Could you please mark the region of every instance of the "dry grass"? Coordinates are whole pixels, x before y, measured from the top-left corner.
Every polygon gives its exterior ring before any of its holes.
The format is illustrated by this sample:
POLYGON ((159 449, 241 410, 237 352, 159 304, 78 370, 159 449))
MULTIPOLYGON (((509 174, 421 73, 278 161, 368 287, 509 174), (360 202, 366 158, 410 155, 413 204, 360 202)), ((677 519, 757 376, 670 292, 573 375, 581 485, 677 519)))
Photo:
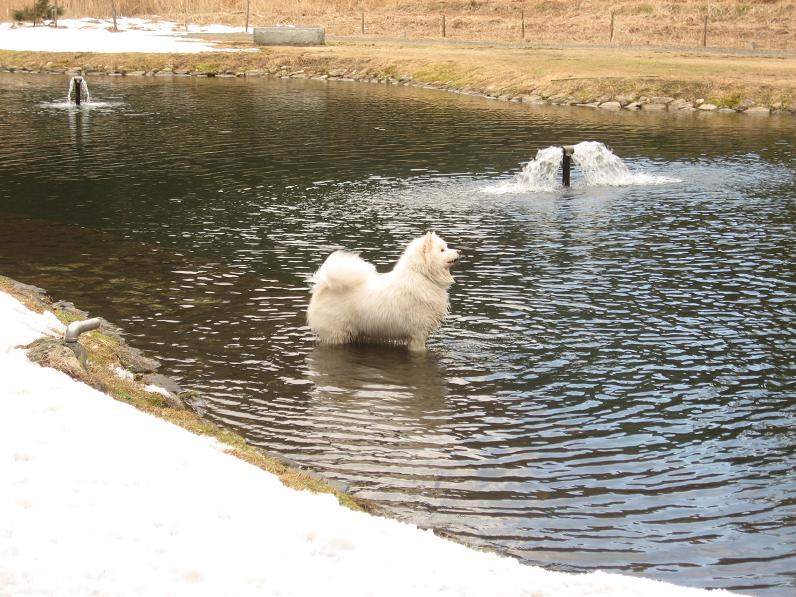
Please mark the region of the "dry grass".
MULTIPOLYGON (((285 24, 324 25, 329 36, 371 36, 389 38, 441 38, 442 13, 446 16, 446 37, 459 40, 522 41, 522 14, 525 21, 525 41, 553 43, 613 43, 622 45, 701 46, 704 15, 709 17, 707 45, 713 47, 776 49, 796 50, 796 0, 652 0, 646 1, 616 0, 609 3, 602 0, 455 0, 433 1, 411 0, 249 0, 251 25, 285 24), (610 40, 611 12, 614 12, 614 37, 610 40), (365 33, 361 32, 362 14, 365 18, 365 33)), ((118 14, 129 16, 159 16, 180 22, 210 23, 244 24, 248 0, 117 0, 118 14)), ((110 3, 106 0, 59 0, 66 10, 65 17, 110 17, 110 3)), ((8 10, 28 5, 33 0, 0 0, 0 15, 8 15, 8 10)))
POLYGON ((79 67, 86 71, 103 71, 110 65, 120 70, 148 70, 165 67, 210 73, 258 71, 276 73, 284 66, 288 72, 303 70, 306 76, 329 74, 335 72, 358 77, 392 78, 411 77, 415 82, 488 93, 567 95, 585 102, 619 97, 670 96, 688 100, 705 99, 717 104, 732 106, 733 98, 773 107, 791 107, 796 100, 796 70, 794 59, 726 53, 618 48, 605 48, 598 52, 585 48, 544 49, 487 47, 427 43, 409 44, 398 42, 359 42, 354 41, 311 48, 261 48, 256 52, 193 55, 145 54, 80 54, 0 51, 0 65, 34 68, 53 67, 79 67))

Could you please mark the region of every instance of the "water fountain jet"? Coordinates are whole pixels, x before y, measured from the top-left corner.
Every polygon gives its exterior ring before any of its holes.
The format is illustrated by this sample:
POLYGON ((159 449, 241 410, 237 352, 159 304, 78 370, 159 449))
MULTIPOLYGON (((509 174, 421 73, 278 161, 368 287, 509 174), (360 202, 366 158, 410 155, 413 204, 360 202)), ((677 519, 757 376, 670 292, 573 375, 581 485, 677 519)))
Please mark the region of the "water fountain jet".
POLYGON ((73 96, 76 105, 80 106, 82 102, 88 103, 90 100, 90 96, 87 84, 84 78, 80 76, 73 76, 70 80, 68 89, 67 102, 71 103, 73 96))
POLYGON ((497 194, 523 192, 549 192, 569 188, 571 184, 571 170, 573 162, 578 166, 583 179, 577 183, 577 187, 641 185, 654 185, 680 181, 668 177, 652 175, 643 172, 633 173, 609 147, 602 143, 594 141, 584 141, 573 145, 551 146, 538 150, 534 159, 527 163, 511 182, 501 183, 485 190, 490 193, 497 194), (561 183, 557 183, 559 166, 562 170, 561 183))

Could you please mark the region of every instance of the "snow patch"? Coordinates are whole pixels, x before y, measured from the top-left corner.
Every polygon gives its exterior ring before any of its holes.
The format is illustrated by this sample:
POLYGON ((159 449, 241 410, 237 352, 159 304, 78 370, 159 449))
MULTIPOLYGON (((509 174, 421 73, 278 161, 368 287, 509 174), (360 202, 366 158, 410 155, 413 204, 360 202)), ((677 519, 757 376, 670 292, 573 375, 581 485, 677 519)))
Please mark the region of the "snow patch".
POLYGON ((0 352, 0 480, 0 595, 28 596, 91 595, 260 596, 264 595, 393 596, 419 595, 572 597, 580 595, 700 596, 708 592, 640 578, 605 573, 577 574, 553 572, 450 542, 412 525, 345 509, 331 496, 287 489, 275 476, 221 451, 217 443, 137 410, 59 372, 33 364, 17 346, 54 331, 53 316, 34 314, 8 295, 0 292, 0 323, 3 331, 0 352))
MULTIPOLYGON (((113 21, 87 18, 58 20, 58 28, 41 26, 33 27, 29 25, 15 26, 11 23, 0 23, 0 49, 21 51, 124 53, 130 52, 165 53, 185 53, 255 51, 250 49, 240 49, 220 48, 211 42, 192 38, 186 32, 177 30, 182 27, 170 21, 152 21, 145 19, 122 17, 117 19, 117 32, 112 31, 113 21)), ((224 33, 243 32, 243 28, 220 25, 188 25, 191 33, 224 33)))

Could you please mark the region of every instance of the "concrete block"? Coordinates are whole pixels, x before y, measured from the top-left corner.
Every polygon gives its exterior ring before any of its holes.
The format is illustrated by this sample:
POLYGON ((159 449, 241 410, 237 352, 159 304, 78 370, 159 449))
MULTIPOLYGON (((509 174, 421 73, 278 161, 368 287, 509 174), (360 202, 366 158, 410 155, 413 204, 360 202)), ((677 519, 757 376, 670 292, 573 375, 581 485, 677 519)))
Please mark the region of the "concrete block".
POLYGON ((298 46, 313 46, 325 44, 325 27, 291 27, 287 26, 279 27, 273 26, 271 27, 257 27, 253 29, 253 38, 255 43, 260 45, 277 46, 283 45, 298 46))

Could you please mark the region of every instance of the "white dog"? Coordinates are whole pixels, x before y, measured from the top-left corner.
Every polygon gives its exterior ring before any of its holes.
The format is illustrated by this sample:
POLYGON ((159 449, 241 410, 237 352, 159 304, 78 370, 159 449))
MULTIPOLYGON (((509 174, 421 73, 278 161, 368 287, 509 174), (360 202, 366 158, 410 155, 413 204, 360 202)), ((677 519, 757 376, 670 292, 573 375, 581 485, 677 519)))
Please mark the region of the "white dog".
POLYGON ((307 315, 308 323, 322 344, 341 344, 361 341, 406 342, 411 351, 423 351, 429 335, 438 328, 449 309, 447 288, 454 282, 449 269, 459 258, 459 251, 448 248, 446 242, 434 233, 430 232, 410 243, 391 272, 382 274, 355 253, 340 251, 332 253, 310 279, 312 295, 307 315))

